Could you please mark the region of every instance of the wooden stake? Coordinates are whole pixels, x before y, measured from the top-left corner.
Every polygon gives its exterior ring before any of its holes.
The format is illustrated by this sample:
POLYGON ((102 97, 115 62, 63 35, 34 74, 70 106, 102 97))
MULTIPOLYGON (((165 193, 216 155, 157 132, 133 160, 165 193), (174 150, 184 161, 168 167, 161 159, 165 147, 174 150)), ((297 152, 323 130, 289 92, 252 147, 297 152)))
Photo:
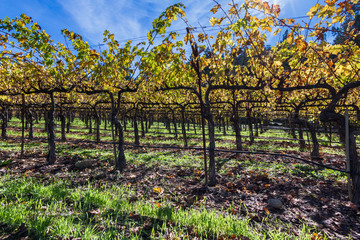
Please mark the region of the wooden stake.
MULTIPOLYGON (((350 138, 349 133, 349 118, 348 109, 346 109, 345 112, 345 139, 346 157, 346 171, 350 172, 350 153, 349 142, 350 138)), ((353 198, 352 183, 351 178, 351 174, 349 173, 347 174, 348 184, 348 188, 349 198, 351 202, 353 198)))
POLYGON ((24 156, 24 142, 25 126, 25 119, 24 121, 25 115, 25 97, 23 93, 22 96, 22 109, 21 114, 22 130, 21 147, 21 158, 25 157, 24 156))

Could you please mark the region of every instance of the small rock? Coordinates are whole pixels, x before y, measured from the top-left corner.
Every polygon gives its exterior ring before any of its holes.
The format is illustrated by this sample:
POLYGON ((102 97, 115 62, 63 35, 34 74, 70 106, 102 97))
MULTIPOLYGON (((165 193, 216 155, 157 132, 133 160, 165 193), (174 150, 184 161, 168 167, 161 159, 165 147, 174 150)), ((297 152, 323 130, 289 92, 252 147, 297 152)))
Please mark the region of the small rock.
POLYGON ((281 200, 275 198, 273 199, 269 199, 268 202, 268 207, 270 208, 277 209, 281 209, 283 205, 283 202, 282 204, 281 200))
POLYGON ((92 167, 96 162, 93 160, 81 160, 83 161, 78 161, 75 163, 75 167, 79 169, 83 169, 92 167))

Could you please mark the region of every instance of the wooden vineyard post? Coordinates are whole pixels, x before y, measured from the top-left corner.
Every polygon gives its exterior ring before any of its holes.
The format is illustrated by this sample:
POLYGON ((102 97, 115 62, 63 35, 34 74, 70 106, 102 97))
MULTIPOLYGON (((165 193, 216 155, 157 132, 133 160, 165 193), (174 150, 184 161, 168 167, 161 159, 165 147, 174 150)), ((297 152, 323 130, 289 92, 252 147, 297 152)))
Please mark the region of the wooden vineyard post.
POLYGON ((24 144, 25 124, 25 97, 23 93, 22 95, 22 104, 21 117, 22 129, 21 146, 21 158, 25 157, 24 156, 24 144))
POLYGON ((330 148, 332 144, 332 127, 330 123, 329 125, 329 144, 330 148))
POLYGON ((346 109, 345 112, 345 141, 346 159, 346 167, 348 183, 348 188, 349 200, 351 201, 353 200, 352 181, 350 171, 350 150, 349 146, 350 142, 349 143, 350 138, 349 133, 349 118, 348 109, 346 109))
MULTIPOLYGON (((201 118, 202 130, 203 148, 204 167, 205 179, 205 186, 207 186, 208 182, 207 164, 207 160, 206 145, 206 141, 205 124, 205 120, 203 114, 204 116, 204 109, 202 104, 201 107, 201 118)), ((200 92, 201 94, 201 89, 200 92)))
MULTIPOLYGON (((307 142, 308 146, 305 148, 309 149, 310 152, 311 150, 311 145, 309 135, 309 130, 310 132, 308 124, 306 124, 305 129, 307 138, 307 142)), ((306 121, 308 121, 307 118, 306 121)))

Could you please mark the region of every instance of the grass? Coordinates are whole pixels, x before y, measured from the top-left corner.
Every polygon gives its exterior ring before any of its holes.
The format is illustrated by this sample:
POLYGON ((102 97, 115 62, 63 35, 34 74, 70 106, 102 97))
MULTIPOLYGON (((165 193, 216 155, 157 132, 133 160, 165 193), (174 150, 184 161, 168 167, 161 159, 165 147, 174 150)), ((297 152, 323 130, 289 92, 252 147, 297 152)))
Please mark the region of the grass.
POLYGON ((251 156, 244 161, 238 162, 233 160, 223 159, 218 159, 219 166, 226 163, 227 167, 228 168, 220 169, 219 173, 226 174, 229 168, 235 167, 243 170, 246 172, 257 172, 255 173, 266 175, 273 178, 286 174, 292 176, 294 176, 316 180, 333 180, 337 182, 345 182, 347 177, 346 173, 336 171, 329 169, 321 168, 314 166, 299 163, 291 164, 275 160, 271 162, 264 161, 261 156, 251 156))
POLYGON ((131 162, 137 165, 140 164, 145 164, 149 166, 161 164, 163 166, 170 168, 177 166, 182 167, 186 166, 186 168, 201 168, 203 160, 202 161, 202 156, 198 155, 194 155, 190 153, 185 152, 181 153, 181 152, 157 151, 153 151, 149 152, 141 153, 129 152, 126 154, 127 158, 131 162))
MULTIPOLYGON (((278 129, 270 129, 264 132, 258 134, 260 138, 255 137, 255 143, 253 146, 249 146, 253 150, 265 150, 269 147, 271 151, 279 151, 286 150, 297 151, 299 150, 297 146, 284 148, 276 142, 285 141, 294 145, 298 145, 298 140, 291 140, 292 136, 286 131, 278 129), (271 138, 266 145, 263 144, 264 138, 271 138)), ((151 132, 146 134, 147 138, 140 138, 140 142, 144 144, 162 144, 183 145, 182 136, 180 127, 178 127, 178 138, 174 140, 174 133, 173 124, 171 124, 172 129, 170 134, 163 123, 154 123, 152 127, 148 130, 151 132), (166 140, 162 138, 166 136, 166 140)), ((68 139, 79 140, 95 140, 95 131, 91 134, 87 133, 89 132, 84 123, 80 119, 76 118, 71 125, 71 132, 66 134, 68 139)), ((216 126, 215 131, 217 142, 217 147, 234 148, 235 146, 235 137, 232 128, 228 128, 226 132, 228 134, 223 136, 223 131, 217 128, 216 126)), ((323 133, 318 133, 318 139, 321 146, 321 150, 325 153, 345 155, 344 153, 330 147, 329 144, 327 135, 323 133)), ((196 136, 192 125, 187 132, 189 146, 196 146, 201 147, 201 142, 198 140, 201 139, 201 127, 196 125, 197 131, 196 136)), ((102 137, 101 138, 102 141, 112 141, 110 129, 110 124, 108 124, 107 130, 104 130, 104 122, 100 125, 102 137)), ((134 140, 134 132, 129 121, 125 133, 125 141, 132 143, 134 140)), ((21 128, 21 120, 14 118, 9 122, 9 126, 21 128)), ((21 136, 21 131, 8 130, 8 136, 19 137, 21 136)), ((34 137, 47 137, 46 132, 42 131, 34 131, 34 137)), ((333 133, 332 140, 332 146, 342 146, 338 143, 333 143, 339 141, 338 136, 333 133)), ((44 123, 42 119, 38 124, 34 124, 34 128, 44 130, 44 123)), ((243 129, 242 133, 244 142, 249 140, 247 129, 243 129)), ((57 129, 55 138, 60 139, 60 130, 57 129)), ((307 144, 307 135, 304 131, 304 136, 307 144)), ((60 126, 60 122, 56 121, 56 125, 60 126)))
MULTIPOLYGON (((251 213, 246 217, 235 214, 229 209, 216 210, 200 205, 195 208, 182 208, 174 205, 172 200, 159 195, 155 202, 146 196, 152 189, 141 198, 133 201, 131 197, 135 194, 130 185, 99 185, 90 182, 84 185, 75 185, 69 180, 58 179, 52 182, 43 182, 31 177, 16 178, 6 174, 1 176, 0 187, 0 225, 5 224, 6 228, 4 232, 19 228, 24 224, 30 235, 37 239, 77 238, 88 239, 168 239, 183 239, 197 237, 201 239, 213 238, 224 239, 234 236, 246 236, 252 239, 313 239, 317 230, 305 224, 293 233, 294 226, 281 222, 273 218, 256 225, 251 218, 251 213)), ((242 169, 243 172, 253 172, 275 178, 281 174, 320 180, 331 179, 338 182, 346 181, 345 174, 325 169, 320 169, 304 164, 290 164, 279 161, 268 162, 256 155, 252 155, 244 161, 240 162, 232 159, 217 157, 217 161, 223 167, 219 168, 219 174, 225 174, 232 168, 242 169)), ((203 161, 200 153, 169 151, 144 150, 126 151, 126 158, 130 164, 147 166, 154 169, 159 165, 169 169, 178 167, 195 171, 202 169, 203 161)), ((58 141, 57 146, 57 154, 64 157, 77 156, 81 159, 95 159, 102 162, 110 162, 113 157, 112 146, 98 148, 58 141)), ((244 145, 248 150, 283 151, 298 151, 297 141, 287 140, 293 147, 271 140, 264 144, 264 139, 255 138, 255 142, 252 146, 244 145)), ((140 140, 142 144, 160 144, 183 145, 180 132, 177 139, 173 139, 166 129, 149 129, 159 133, 150 133, 140 140)), ((67 138, 71 140, 94 140, 96 134, 89 134, 81 121, 76 119, 67 138)), ((232 130, 227 130, 227 136, 217 136, 216 147, 234 148, 234 138, 232 130)), ((43 153, 47 151, 47 143, 26 140, 25 151, 43 153)), ((7 141, 0 141, 2 151, 11 153, 20 151, 20 145, 11 139, 7 141)), ((276 130, 269 130, 259 136, 268 137, 290 138, 287 132, 276 130)), ((200 135, 195 135, 192 126, 188 134, 190 146, 201 146, 200 135)), ((125 141, 131 144, 134 140, 131 125, 128 123, 125 141)), ((110 131, 102 130, 101 141, 111 141, 110 131)), ((22 135, 19 131, 11 130, 7 132, 12 137, 22 135)), ((338 151, 322 144, 322 151, 334 152, 338 151)), ((0 161, 0 166, 10 164, 12 157, 0 161)), ((35 137, 47 137, 45 132, 35 131, 35 137)), ((11 121, 9 126, 20 127, 19 121, 11 121)), ((77 172, 64 173, 70 178, 77 172)), ((34 127, 43 128, 43 122, 34 127)), ((201 134, 201 129, 197 128, 197 134, 201 134)), ((216 134, 223 134, 217 128, 216 134)), ((57 131, 57 140, 61 136, 57 131)), ((194 178, 194 176, 187 176, 183 178, 194 178)), ((325 139, 325 134, 319 139, 325 139)))
POLYGON ((15 143, 4 141, 0 141, 0 147, 1 149, 6 151, 13 152, 19 151, 21 150, 21 146, 17 143, 15 143))
POLYGON ((311 179, 326 180, 333 180, 337 182, 346 182, 347 178, 347 177, 346 173, 341 172, 332 170, 331 169, 319 168, 311 166, 304 164, 294 164, 292 168, 284 170, 284 172, 288 172, 292 175, 302 177, 307 177, 311 179))
MULTIPOLYGON (((261 156, 252 155, 248 160, 241 162, 240 165, 235 161, 230 161, 227 159, 218 159, 218 164, 227 163, 227 167, 236 166, 240 166, 243 170, 260 172, 265 171, 271 176, 275 176, 280 173, 289 173, 292 175, 302 177, 309 177, 313 179, 318 179, 322 180, 327 179, 333 179, 337 181, 345 181, 347 174, 327 169, 323 169, 305 164, 299 164, 291 165, 279 161, 267 162, 262 160, 261 156)), ((126 158, 135 164, 155 164, 160 163, 164 166, 169 167, 180 166, 178 167, 184 166, 201 169, 203 162, 202 155, 194 155, 193 153, 185 152, 158 151, 153 150, 148 152, 138 152, 126 151, 126 158)), ((63 143, 59 142, 57 145, 57 154, 60 156, 77 156, 83 159, 97 159, 106 162, 112 161, 113 153, 111 148, 102 149, 92 148, 84 148, 74 144, 63 143)), ((47 143, 31 142, 25 145, 27 150, 35 152, 47 152, 47 143)), ((3 151, 14 152, 19 152, 20 148, 19 144, 10 142, 0 141, 0 147, 3 151)), ((258 148, 253 150, 263 150, 272 151, 281 150, 270 146, 267 148, 258 148)), ((8 160, 0 162, 0 164, 7 164, 8 160)))
MULTIPOLYGON (((200 168, 202 163, 200 156, 195 156, 185 153, 175 161, 172 160, 167 156, 155 151, 147 153, 135 153, 127 152, 128 158, 133 159, 140 163, 148 163, 151 158, 155 162, 161 162, 166 164, 179 166, 190 165, 200 168)), ((91 158, 99 159, 101 161, 109 161, 113 156, 112 150, 103 150, 101 153, 97 148, 87 149, 76 147, 76 145, 59 142, 57 145, 57 153, 61 156, 77 155, 84 159, 91 158)), ((148 137, 140 140, 142 144, 162 144, 182 146, 183 143, 180 132, 177 139, 171 138, 171 135, 162 135, 170 138, 165 139, 157 136, 168 132, 164 124, 159 124, 155 123, 154 125, 159 134, 150 133, 145 135, 148 137)), ((267 151, 271 152, 294 151, 298 151, 297 145, 291 146, 284 146, 287 144, 278 144, 272 140, 264 144, 262 139, 255 138, 255 143, 250 146, 244 145, 251 151, 267 151)), ((335 172, 330 170, 318 170, 309 165, 299 165, 290 171, 297 176, 303 176, 306 174, 311 177, 325 178, 336 175, 336 178, 343 179, 345 174, 339 173, 335 174, 335 172)), ((89 134, 83 123, 80 119, 76 118, 72 125, 72 129, 67 135, 67 139, 80 140, 93 140, 96 134, 89 134)), ((272 175, 277 173, 271 169, 283 169, 282 171, 288 171, 288 166, 280 163, 268 163, 260 161, 252 161, 243 164, 251 170, 259 170, 258 168, 267 169, 272 175)), ((228 129, 227 132, 230 135, 222 136, 217 136, 216 146, 223 148, 234 148, 234 138, 232 130, 228 129)), ((289 138, 289 133, 282 130, 275 129, 271 129, 259 135, 265 137, 289 138)), ((25 144, 25 150, 47 152, 47 144, 32 141, 25 144)), ((3 151, 14 152, 20 152, 20 144, 5 141, 0 141, 0 147, 3 151)), ((188 142, 190 146, 202 147, 202 143, 198 139, 200 135, 195 135, 192 125, 188 134, 189 138, 188 142)), ((343 151, 339 151, 339 149, 322 146, 321 149, 324 153, 343 155, 343 151)), ((133 140, 131 124, 127 123, 127 131, 125 134, 125 141, 131 143, 133 140)), ((108 135, 102 136, 102 141, 111 141, 111 135, 109 131, 102 130, 103 134, 108 132, 108 135)), ((17 119, 11 121, 9 125, 13 127, 21 127, 21 122, 17 119)), ((8 131, 10 136, 19 136, 20 131, 8 131)), ((47 133, 41 132, 37 132, 33 134, 39 137, 45 137, 47 133)), ((326 138, 325 134, 320 134, 319 140, 323 140, 326 138)), ((44 122, 40 121, 35 127, 42 127, 44 122)), ((293 140, 288 140, 287 142, 296 144, 298 142, 293 140)), ((217 127, 216 134, 223 134, 217 127)), ((201 128, 197 128, 197 134, 201 132, 201 128)), ((58 140, 61 134, 57 133, 58 140)))
POLYGON ((264 226, 260 228, 250 224, 250 218, 239 218, 226 209, 223 214, 213 210, 210 211, 201 206, 198 210, 193 209, 187 210, 180 208, 176 209, 163 199, 157 202, 151 203, 143 199, 131 202, 129 200, 132 194, 131 188, 124 186, 115 186, 109 187, 105 185, 99 188, 89 184, 85 186, 73 187, 70 182, 60 181, 45 185, 32 178, 13 179, 10 175, 4 175, 0 184, 0 222, 14 228, 24 224, 32 236, 38 239, 72 238, 81 237, 85 239, 137 239, 142 238, 163 239, 171 233, 172 238, 191 238, 197 235, 201 240, 209 237, 246 236, 252 239, 310 239, 315 229, 305 226, 295 235, 290 233, 291 227, 284 229, 283 224, 268 229, 264 226))

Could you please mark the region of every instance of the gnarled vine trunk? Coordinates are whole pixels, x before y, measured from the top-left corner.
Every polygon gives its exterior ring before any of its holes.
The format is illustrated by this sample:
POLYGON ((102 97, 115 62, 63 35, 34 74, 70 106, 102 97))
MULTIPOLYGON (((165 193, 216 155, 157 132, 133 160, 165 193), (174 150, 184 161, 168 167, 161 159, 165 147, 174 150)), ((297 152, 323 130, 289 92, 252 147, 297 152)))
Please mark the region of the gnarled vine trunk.
POLYGON ((55 134, 55 124, 54 120, 55 104, 54 93, 52 92, 49 94, 50 96, 51 103, 49 111, 47 113, 47 123, 48 143, 49 151, 47 155, 47 162, 51 164, 55 162, 56 160, 56 153, 55 134))
POLYGON ((96 128, 96 142, 99 143, 100 141, 100 128, 101 120, 100 115, 96 108, 96 104, 94 107, 94 113, 96 128))
MULTIPOLYGON (((356 139, 354 133, 354 127, 350 124, 349 131, 349 149, 350 171, 350 185, 352 196, 350 196, 350 200, 357 204, 360 204, 360 165, 357 152, 356 143, 356 139)), ((324 123, 328 122, 332 122, 336 123, 340 137, 340 140, 345 143, 346 132, 345 124, 346 124, 345 120, 345 116, 335 112, 331 105, 322 111, 320 115, 320 121, 324 122, 324 123)))
POLYGON ((248 110, 247 108, 246 114, 249 131, 249 145, 251 146, 254 142, 253 124, 252 112, 250 108, 248 110))
POLYGON ((9 113, 8 108, 7 106, 3 106, 3 108, 1 114, 2 121, 1 128, 2 132, 1 133, 2 138, 5 139, 7 138, 7 129, 9 118, 9 113))
POLYGON ((119 111, 120 105, 120 92, 118 95, 117 104, 116 104, 112 93, 110 93, 111 103, 111 113, 110 118, 112 123, 115 127, 117 134, 114 134, 118 136, 118 141, 119 142, 115 143, 115 137, 113 137, 114 145, 114 152, 115 168, 120 171, 124 170, 126 166, 126 159, 124 151, 124 144, 123 127, 120 121, 117 117, 119 111))
POLYGON ((236 149, 240 151, 242 150, 242 145, 241 130, 239 124, 239 118, 238 111, 238 107, 236 103, 235 103, 232 105, 233 109, 233 114, 231 119, 232 121, 235 133, 236 139, 235 138, 236 144, 236 149))
POLYGON ((28 134, 29 139, 33 139, 33 126, 34 116, 33 112, 29 109, 27 109, 26 114, 26 118, 29 125, 28 132, 29 136, 28 134))
POLYGON ((60 120, 61 124, 61 139, 62 141, 66 141, 66 118, 64 114, 62 109, 61 108, 59 115, 60 120))
POLYGON ((184 147, 188 147, 188 142, 186 132, 186 126, 185 111, 185 107, 182 107, 181 110, 181 119, 182 135, 183 135, 184 147))
POLYGON ((69 110, 67 113, 67 118, 66 129, 66 133, 70 133, 71 119, 71 113, 69 110))
POLYGON ((209 93, 208 91, 205 97, 206 101, 204 108, 204 117, 208 122, 208 126, 209 146, 209 186, 215 186, 217 182, 216 179, 216 168, 215 163, 216 165, 215 158, 215 125, 211 111, 211 107, 209 98, 209 93))
POLYGON ((172 111, 172 121, 174 126, 174 130, 175 138, 178 138, 177 127, 177 123, 175 115, 175 113, 176 112, 172 111))
POLYGON ((141 137, 143 137, 144 139, 145 135, 145 127, 144 120, 145 122, 147 121, 146 118, 145 114, 141 109, 141 114, 142 112, 140 120, 141 122, 140 121, 141 125, 141 137))
POLYGON ((139 136, 138 121, 137 123, 138 117, 138 110, 137 106, 135 106, 135 110, 133 119, 134 131, 135 140, 134 144, 137 146, 141 145, 140 144, 139 136))
MULTIPOLYGON (((305 119, 299 118, 298 118, 294 119, 294 121, 295 125, 296 123, 300 125, 305 126, 309 129, 312 142, 312 150, 310 154, 311 158, 314 159, 320 159, 319 145, 314 124, 305 119)), ((300 139, 301 139, 300 135, 299 138, 300 139)), ((305 146, 305 143, 304 144, 305 146)))

